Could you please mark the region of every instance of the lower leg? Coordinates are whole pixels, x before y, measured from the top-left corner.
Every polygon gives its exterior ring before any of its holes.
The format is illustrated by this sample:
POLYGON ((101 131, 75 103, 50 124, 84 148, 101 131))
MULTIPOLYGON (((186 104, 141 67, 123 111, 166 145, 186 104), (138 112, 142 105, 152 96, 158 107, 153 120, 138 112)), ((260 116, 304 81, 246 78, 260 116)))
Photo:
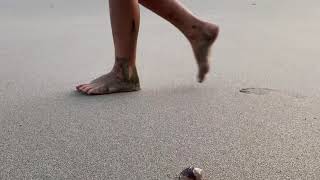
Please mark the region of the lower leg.
POLYGON ((209 69, 208 57, 210 48, 216 39, 218 35, 219 30, 218 26, 201 20, 195 16, 188 10, 177 0, 139 0, 139 3, 157 14, 168 21, 180 30, 184 34, 191 44, 194 52, 195 57, 197 61, 199 69, 198 78, 199 82, 203 81, 209 69))
POLYGON ((134 65, 135 61, 137 41, 138 34, 140 22, 140 16, 138 0, 109 0, 110 14, 111 23, 115 50, 115 56, 119 58, 129 58, 130 65, 134 65))
POLYGON ((155 13, 168 21, 178 28, 184 35, 188 37, 190 33, 191 35, 192 26, 195 26, 199 24, 199 19, 195 16, 180 3, 179 1, 175 0, 139 0, 139 3, 155 13))
POLYGON ((95 95, 112 93, 119 92, 135 91, 140 89, 138 76, 135 64, 136 54, 137 40, 139 28, 140 21, 139 10, 139 5, 137 0, 109 0, 110 14, 113 37, 114 44, 115 50, 115 63, 113 68, 111 72, 100 77, 94 80, 90 83, 77 86, 77 89, 82 92, 88 94, 93 94, 95 95))

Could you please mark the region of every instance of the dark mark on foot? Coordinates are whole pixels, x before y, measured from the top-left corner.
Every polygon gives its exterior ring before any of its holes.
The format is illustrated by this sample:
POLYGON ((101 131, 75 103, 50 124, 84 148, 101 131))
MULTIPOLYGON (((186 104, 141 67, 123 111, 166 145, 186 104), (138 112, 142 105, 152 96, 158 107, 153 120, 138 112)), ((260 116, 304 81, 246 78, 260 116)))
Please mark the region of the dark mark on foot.
POLYGON ((129 58, 122 58, 116 57, 116 63, 118 63, 122 74, 121 74, 124 81, 127 82, 128 82, 130 78, 129 69, 129 58))
POLYGON ((118 63, 120 68, 121 73, 122 73, 121 75, 124 81, 130 83, 137 84, 135 85, 139 86, 139 79, 136 67, 134 66, 132 67, 128 64, 130 63, 129 59, 131 58, 122 58, 116 57, 116 63, 118 63))

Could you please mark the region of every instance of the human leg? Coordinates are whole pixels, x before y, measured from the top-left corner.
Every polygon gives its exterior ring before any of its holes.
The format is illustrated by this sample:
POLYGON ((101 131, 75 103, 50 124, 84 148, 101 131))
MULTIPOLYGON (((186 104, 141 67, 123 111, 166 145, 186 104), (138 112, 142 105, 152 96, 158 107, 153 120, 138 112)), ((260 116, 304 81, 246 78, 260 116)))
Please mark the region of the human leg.
POLYGON ((139 0, 139 3, 152 11, 168 21, 180 30, 184 34, 191 44, 199 69, 198 78, 199 82, 202 82, 209 71, 209 64, 208 57, 210 48, 218 36, 219 30, 218 26, 201 20, 184 7, 179 1, 175 0, 139 0))
POLYGON ((91 95, 109 94, 110 93, 122 92, 135 91, 140 89, 139 80, 135 64, 136 54, 137 40, 139 28, 140 20, 140 16, 138 0, 109 0, 110 14, 113 37, 115 52, 115 63, 113 68, 111 72, 100 77, 94 80, 88 84, 84 84, 77 86, 77 90, 84 93, 91 95))

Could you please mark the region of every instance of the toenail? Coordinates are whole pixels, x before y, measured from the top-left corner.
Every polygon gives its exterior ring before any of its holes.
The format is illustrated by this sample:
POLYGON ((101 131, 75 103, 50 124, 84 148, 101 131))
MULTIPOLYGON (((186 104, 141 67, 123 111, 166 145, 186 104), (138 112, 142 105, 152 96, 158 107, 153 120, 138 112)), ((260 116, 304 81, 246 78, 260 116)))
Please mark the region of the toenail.
POLYGON ((79 90, 82 86, 82 85, 79 86, 75 87, 79 90))

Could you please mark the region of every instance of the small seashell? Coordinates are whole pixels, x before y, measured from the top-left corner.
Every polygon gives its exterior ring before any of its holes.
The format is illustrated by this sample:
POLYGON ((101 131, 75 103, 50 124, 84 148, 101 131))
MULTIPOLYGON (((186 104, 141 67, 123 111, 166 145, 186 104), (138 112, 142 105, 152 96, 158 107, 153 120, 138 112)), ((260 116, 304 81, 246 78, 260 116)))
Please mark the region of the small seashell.
POLYGON ((181 172, 179 176, 179 180, 202 180, 203 170, 199 168, 195 168, 191 166, 192 167, 189 167, 185 169, 181 172))

